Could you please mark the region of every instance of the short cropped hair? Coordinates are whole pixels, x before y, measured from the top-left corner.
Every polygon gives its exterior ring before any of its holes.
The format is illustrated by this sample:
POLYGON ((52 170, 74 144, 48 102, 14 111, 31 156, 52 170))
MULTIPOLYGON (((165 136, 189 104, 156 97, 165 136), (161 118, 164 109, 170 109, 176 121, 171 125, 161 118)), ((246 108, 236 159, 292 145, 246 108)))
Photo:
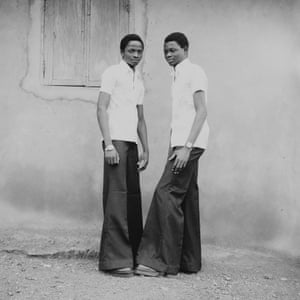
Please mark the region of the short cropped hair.
POLYGON ((177 42, 180 47, 186 49, 184 50, 188 50, 189 46, 189 42, 187 38, 183 33, 179 32, 175 32, 170 34, 165 38, 164 43, 165 43, 173 41, 177 42))
POLYGON ((140 36, 136 34, 129 34, 125 35, 121 40, 120 45, 120 51, 123 52, 130 41, 137 41, 141 42, 143 48, 144 50, 144 43, 140 36))

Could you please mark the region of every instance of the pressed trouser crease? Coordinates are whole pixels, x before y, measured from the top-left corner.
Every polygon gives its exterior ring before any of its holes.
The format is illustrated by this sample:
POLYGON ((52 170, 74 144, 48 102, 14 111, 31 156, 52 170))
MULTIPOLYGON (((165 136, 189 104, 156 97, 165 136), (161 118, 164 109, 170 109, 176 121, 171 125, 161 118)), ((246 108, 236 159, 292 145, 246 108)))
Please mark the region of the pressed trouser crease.
POLYGON ((141 243, 139 248, 137 262, 140 264, 146 265, 159 271, 171 274, 177 274, 179 270, 187 272, 198 272, 201 268, 201 250, 200 229, 199 206, 199 194, 197 181, 198 169, 198 161, 205 149, 193 148, 187 166, 177 175, 173 174, 172 169, 174 161, 168 161, 166 165, 162 176, 155 190, 154 194, 147 218, 141 243))
POLYGON ((136 143, 121 141, 112 141, 120 157, 120 161, 118 165, 108 165, 104 160, 103 193, 103 203, 104 219, 103 223, 99 259, 99 270, 108 270, 125 267, 134 267, 136 254, 142 233, 142 219, 141 196, 138 169, 137 171, 138 152, 136 143))

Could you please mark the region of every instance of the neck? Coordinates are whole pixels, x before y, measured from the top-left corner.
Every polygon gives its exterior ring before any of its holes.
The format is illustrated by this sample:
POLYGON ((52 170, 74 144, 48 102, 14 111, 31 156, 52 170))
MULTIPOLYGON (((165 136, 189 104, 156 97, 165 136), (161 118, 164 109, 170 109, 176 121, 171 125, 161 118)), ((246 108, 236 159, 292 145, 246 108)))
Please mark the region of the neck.
POLYGON ((126 61, 123 59, 124 62, 134 71, 135 71, 135 66, 134 66, 130 64, 126 61))
POLYGON ((135 71, 135 66, 133 66, 127 63, 130 68, 134 71, 135 71))
POLYGON ((174 70, 176 66, 177 66, 184 61, 187 57, 184 58, 179 62, 175 65, 173 66, 174 70))

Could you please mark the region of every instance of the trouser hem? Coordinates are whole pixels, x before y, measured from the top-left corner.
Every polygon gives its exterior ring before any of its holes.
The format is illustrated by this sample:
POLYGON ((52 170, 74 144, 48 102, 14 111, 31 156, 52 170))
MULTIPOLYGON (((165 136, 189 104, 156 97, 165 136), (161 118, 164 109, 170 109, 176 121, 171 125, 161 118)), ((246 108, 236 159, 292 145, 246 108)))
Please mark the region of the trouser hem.
POLYGON ((157 271, 161 272, 165 272, 167 268, 163 263, 157 261, 157 260, 146 258, 137 258, 137 264, 141 264, 152 268, 156 270, 157 271))
POLYGON ((196 273, 200 271, 202 266, 198 264, 199 265, 193 264, 183 264, 180 268, 180 272, 191 273, 196 273))
POLYGON ((139 258, 137 260, 138 265, 139 264, 141 264, 152 268, 159 272, 162 272, 167 274, 174 275, 178 274, 179 270, 179 266, 172 266, 166 265, 153 259, 139 258))
POLYGON ((133 261, 129 260, 115 260, 111 262, 104 262, 100 261, 99 266, 99 271, 106 271, 121 268, 127 268, 125 267, 133 268, 133 261))

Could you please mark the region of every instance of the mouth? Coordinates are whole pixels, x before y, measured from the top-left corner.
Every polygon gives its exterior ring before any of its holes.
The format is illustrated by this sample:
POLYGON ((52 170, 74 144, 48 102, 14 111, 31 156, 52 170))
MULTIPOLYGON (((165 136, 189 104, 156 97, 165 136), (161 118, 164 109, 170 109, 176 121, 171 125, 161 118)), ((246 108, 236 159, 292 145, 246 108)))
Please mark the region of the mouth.
POLYGON ((138 59, 132 59, 131 62, 136 64, 139 63, 140 60, 138 59))

